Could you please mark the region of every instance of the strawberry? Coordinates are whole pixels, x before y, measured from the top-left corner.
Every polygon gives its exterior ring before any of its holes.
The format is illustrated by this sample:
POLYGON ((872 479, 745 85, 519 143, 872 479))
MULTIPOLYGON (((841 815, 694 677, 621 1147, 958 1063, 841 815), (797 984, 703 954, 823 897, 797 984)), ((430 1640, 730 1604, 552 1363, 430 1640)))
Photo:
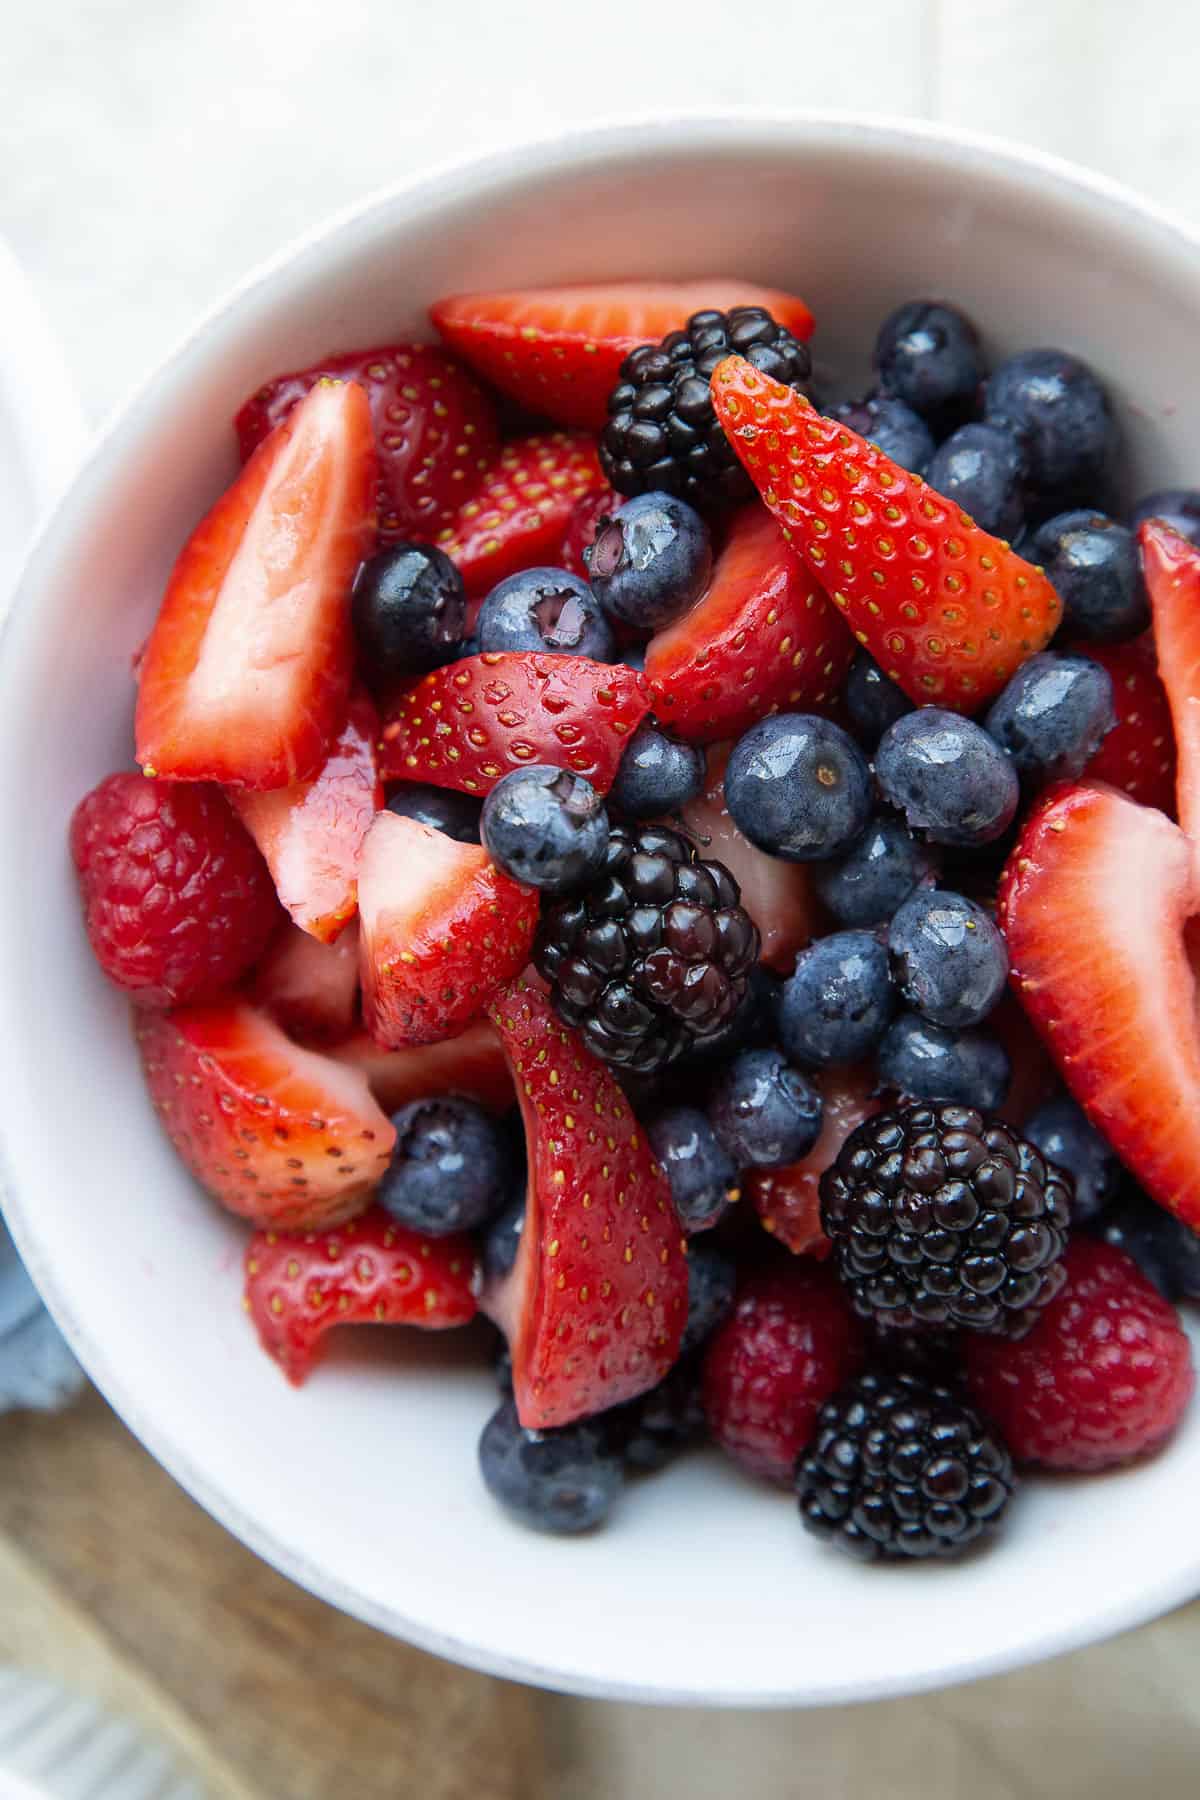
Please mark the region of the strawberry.
POLYGON ((1191 842, 1160 813, 1105 787, 1073 786, 1052 791, 1029 818, 1005 869, 997 914, 1008 945, 1014 985, 1075 1097, 1146 1190, 1193 1228, 1200 1228, 1200 1036, 1196 1016, 1196 983, 1185 940, 1185 926, 1197 903, 1191 842))
POLYGON ((687 1256, 664 1175, 615 1080, 541 996, 521 982, 497 995, 489 1008, 513 1071, 526 1131, 529 1173, 525 1218, 516 1264, 489 1302, 494 1316, 506 1328, 512 1360, 514 1393, 522 1426, 535 1429, 557 1426, 607 1409, 656 1385, 677 1358, 687 1311, 687 1256))
POLYGON ((290 1235, 271 1230, 256 1233, 247 1248, 245 1302, 263 1347, 295 1386, 303 1383, 318 1360, 325 1334, 335 1325, 369 1323, 412 1326, 438 1330, 465 1325, 476 1315, 480 1271, 473 1245, 465 1234, 430 1240, 398 1224, 379 1206, 333 1229, 290 1235))
POLYGON ((409 538, 430 541, 480 485, 484 471, 499 451, 499 438, 493 405, 461 363, 436 346, 400 344, 334 355, 303 371, 275 377, 246 401, 235 418, 241 456, 246 459, 320 381, 355 382, 367 395, 378 464, 376 503, 379 538, 385 544, 409 538))
POLYGON ((810 338, 815 323, 805 303, 794 296, 722 276, 677 283, 630 282, 452 295, 431 307, 431 319, 442 338, 495 386, 534 412, 545 414, 560 423, 599 431, 606 421, 608 395, 617 381, 621 363, 631 350, 683 327, 693 312, 751 304, 764 307, 799 338, 810 338))
POLYGON ((784 538, 770 514, 755 501, 736 514, 705 595, 684 615, 650 640, 645 655, 645 672, 655 716, 687 740, 702 743, 739 736, 762 716, 782 710, 812 710, 828 704, 839 690, 856 647, 849 631, 784 538))
MULTIPOLYGON (((986 1020, 987 1035, 999 1039, 1009 1059, 1011 1078, 1003 1102, 997 1109, 999 1117, 1019 1128, 1043 1104, 1061 1091, 1053 1061, 1029 1017, 1013 993, 1006 993, 986 1020)), ((980 903, 992 909, 994 904, 990 898, 980 903)))
POLYGON ((512 1079, 498 1036, 490 1021, 480 1018, 459 1035, 436 1044, 393 1051, 382 1050, 366 1032, 359 1032, 328 1052, 336 1060, 362 1072, 375 1099, 389 1116, 410 1101, 446 1094, 458 1094, 475 1100, 495 1113, 507 1112, 516 1102, 512 1079))
POLYGON ((267 1012, 289 1034, 305 1044, 336 1044, 349 1037, 355 1028, 358 1010, 358 930, 353 921, 333 944, 324 943, 289 921, 269 948, 246 986, 247 998, 267 1012))
POLYGON ((821 1133, 807 1156, 797 1163, 771 1168, 755 1168, 743 1174, 743 1190, 757 1212, 764 1229, 795 1255, 810 1254, 823 1258, 831 1248, 820 1223, 819 1182, 821 1174, 830 1166, 851 1131, 880 1108, 874 1094, 875 1080, 869 1071, 857 1068, 824 1070, 812 1076, 823 1100, 821 1133))
POLYGON ((461 843, 411 819, 381 811, 365 837, 360 869, 360 963, 365 1023, 376 1042, 387 1048, 427 1044, 452 1037, 481 1012, 489 997, 528 962, 538 911, 538 895, 498 870, 481 847, 461 843))
POLYGON ((1000 691, 1023 660, 1047 643, 1061 620, 1062 603, 1046 575, 980 528, 962 511, 844 425, 821 416, 804 396, 760 373, 739 357, 720 362, 710 383, 716 415, 771 511, 863 644, 914 700, 973 713, 1000 691))
POLYGON ((1161 682, 1151 633, 1136 639, 1117 644, 1079 643, 1070 647, 1078 654, 1086 655, 1106 669, 1111 677, 1116 722, 1084 770, 1085 779, 1106 782, 1146 805, 1157 807, 1173 817, 1175 808, 1176 754, 1167 694, 1161 682))
POLYGON ((313 781, 270 791, 229 790, 233 805, 266 858, 280 899, 301 929, 327 944, 337 938, 357 909, 357 867, 363 839, 374 814, 383 806, 383 789, 377 773, 378 716, 369 698, 362 693, 352 696, 346 723, 313 781))
POLYGON ((574 657, 513 652, 476 655, 435 671, 401 693, 386 714, 382 736, 381 771, 385 780, 423 781, 483 796, 510 770, 530 764, 551 764, 585 776, 600 793, 607 793, 630 737, 650 707, 643 680, 635 670, 574 657))
POLYGON ((581 497, 606 487, 598 462, 594 441, 584 434, 549 433, 509 441, 487 471, 476 491, 435 535, 437 546, 459 566, 469 597, 482 597, 504 577, 527 568, 556 564, 574 506, 581 497))
POLYGON ((570 571, 587 579, 589 572, 583 554, 593 543, 600 521, 617 510, 624 499, 606 484, 602 487, 588 492, 575 502, 569 516, 558 555, 554 560, 570 571))
POLYGON ((357 385, 324 383, 260 446, 233 485, 191 535, 175 566, 142 662, 136 721, 137 756, 146 773, 181 779, 211 779, 237 787, 277 788, 316 776, 345 717, 354 654, 349 615, 350 590, 357 567, 371 547, 375 462, 367 397, 357 385))
POLYGON ((395 1136, 394 1128, 372 1098, 364 1075, 314 1051, 296 1046, 265 1013, 239 998, 136 1017, 135 1033, 150 1095, 175 1148, 201 1184, 228 1209, 265 1228, 318 1229, 345 1220, 365 1208, 372 1188, 387 1167, 395 1136))
POLYGON ((1200 841, 1200 550, 1160 520, 1152 519, 1142 524, 1139 534, 1145 577, 1151 603, 1154 639, 1161 677, 1167 696, 1178 755, 1177 809, 1180 826, 1193 840, 1200 841))

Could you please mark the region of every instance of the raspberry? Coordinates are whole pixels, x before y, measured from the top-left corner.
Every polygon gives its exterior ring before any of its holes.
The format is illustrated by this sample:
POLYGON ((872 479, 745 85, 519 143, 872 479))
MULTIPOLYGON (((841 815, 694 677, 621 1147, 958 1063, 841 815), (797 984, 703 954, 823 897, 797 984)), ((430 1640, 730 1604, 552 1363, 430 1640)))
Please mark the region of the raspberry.
POLYGON ((973 1399, 1000 1427, 1017 1461, 1063 1470, 1092 1471, 1123 1463, 1160 1446, 1172 1434, 1193 1392, 1194 1380, 1189 1343, 1170 1304, 1162 1298, 1123 1251, 1080 1235, 1072 1241, 1065 1256, 1066 1284, 1024 1339, 1015 1343, 984 1336, 965 1340, 966 1372, 973 1399))
POLYGON ((210 995, 238 980, 260 955, 282 915, 265 861, 217 787, 206 784, 156 782, 134 772, 111 774, 79 803, 71 823, 70 844, 84 903, 86 929, 95 956, 107 975, 142 1006, 169 1006, 210 995))

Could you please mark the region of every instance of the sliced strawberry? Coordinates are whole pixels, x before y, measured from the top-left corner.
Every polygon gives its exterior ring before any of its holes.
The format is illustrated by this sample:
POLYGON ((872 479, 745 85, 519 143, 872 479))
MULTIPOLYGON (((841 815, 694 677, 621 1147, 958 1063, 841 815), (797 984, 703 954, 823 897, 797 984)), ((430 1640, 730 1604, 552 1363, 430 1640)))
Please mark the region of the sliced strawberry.
MULTIPOLYGON (((1000 1117, 1019 1128, 1043 1104, 1061 1090, 1053 1061, 1029 1017, 1012 992, 1004 996, 986 1020, 986 1033, 999 1040, 1009 1059, 1011 1078, 1003 1102, 997 1109, 1000 1117)), ((981 903, 991 906, 991 899, 981 903)))
POLYGON ((497 1114, 509 1110, 516 1102, 511 1074, 495 1029, 489 1021, 481 1018, 467 1027, 461 1034, 436 1044, 392 1051, 384 1050, 365 1032, 357 1033, 329 1051, 332 1058, 362 1072, 376 1100, 389 1115, 410 1101, 446 1094, 456 1094, 473 1099, 497 1114))
POLYGON ((528 1428, 554 1427, 607 1409, 654 1386, 675 1362, 687 1313, 687 1261, 667 1182, 614 1077, 557 1017, 544 997, 516 982, 489 1007, 511 1065, 524 1119, 530 1171, 524 1224, 515 1268, 488 1303, 509 1337, 515 1397, 521 1421, 528 1428))
POLYGON ((820 415, 805 397, 757 371, 742 358, 729 357, 719 364, 710 384, 717 417, 765 501, 852 629, 893 679, 915 700, 974 713, 1000 690, 1023 661, 1048 642, 1061 620, 1062 604, 1044 572, 1018 557, 1006 543, 981 530, 965 513, 844 425, 820 415))
POLYGON ((1167 694, 1178 756, 1177 811, 1181 828, 1200 843, 1200 550, 1157 518, 1143 522, 1139 532, 1146 583, 1150 597, 1159 670, 1167 694))
POLYGON ((432 306, 431 319, 443 339, 498 388, 531 410, 561 423, 598 431, 606 421, 608 395, 617 381, 621 363, 631 350, 683 327, 694 312, 710 308, 724 310, 741 305, 763 306, 798 338, 810 338, 815 322, 806 304, 795 296, 726 277, 711 277, 680 283, 629 282, 453 295, 432 306))
POLYGON ((1052 792, 1030 817, 1010 858, 1001 885, 999 919, 1007 941, 1014 985, 1073 1094, 1146 1190, 1194 1229, 1200 1227, 1200 1035, 1196 1015, 1196 981, 1185 943, 1185 926, 1197 903, 1190 841, 1157 810, 1142 807, 1112 789, 1077 786, 1052 792))
POLYGON ((808 710, 828 704, 839 690, 855 650, 854 639, 820 587, 785 541, 777 523, 756 501, 736 514, 706 593, 688 613, 651 639, 646 651, 645 670, 655 716, 687 740, 701 743, 739 736, 758 719, 783 709, 808 710))
POLYGON ((324 1045, 340 1043, 354 1032, 358 1013, 358 930, 353 921, 333 944, 324 943, 289 922, 274 940, 246 987, 247 997, 264 1010, 290 1035, 304 1043, 324 1045))
POLYGON ((570 571, 586 578, 589 573, 583 552, 591 547, 600 521, 619 507, 623 498, 606 485, 588 493, 575 502, 568 519, 558 557, 553 560, 570 571))
POLYGON ((498 453, 499 437, 493 404, 462 365, 437 346, 402 344, 332 355, 306 370, 275 377, 244 403, 235 421, 242 458, 246 459, 320 381, 355 382, 367 395, 378 461, 377 514, 379 537, 384 544, 408 538, 431 540, 481 484, 483 473, 498 453))
POLYGON ((180 779, 212 779, 236 787, 277 788, 316 776, 345 717, 353 660, 349 605, 352 580, 372 541, 375 462, 367 397, 357 385, 322 384, 257 451, 234 484, 195 530, 177 561, 142 662, 136 722, 137 756, 146 773, 180 779))
POLYGON ((821 1133, 807 1157, 792 1165, 747 1170, 743 1177, 743 1190, 758 1214, 764 1229, 795 1255, 811 1254, 823 1259, 831 1247, 820 1222, 819 1177, 831 1165, 852 1130, 877 1111, 880 1103, 874 1094, 876 1082, 872 1072, 857 1067, 822 1071, 812 1077, 823 1098, 821 1133))
POLYGON ((1088 656, 1107 670, 1111 678, 1116 722, 1085 769, 1085 779, 1106 782, 1146 805, 1157 807, 1173 817, 1175 809, 1176 756, 1169 704, 1159 673, 1151 633, 1127 642, 1107 645, 1089 641, 1070 646, 1076 653, 1088 656))
POLYGON ((485 475, 477 490, 436 535, 436 544, 457 564, 470 597, 482 597, 503 578, 526 568, 556 564, 575 503, 583 496, 606 487, 592 438, 582 433, 549 433, 517 439, 506 444, 485 475))
POLYGON ((496 989, 520 971, 528 960, 538 913, 538 895, 501 872, 480 846, 461 843, 409 818, 381 811, 364 842, 360 873, 360 964, 365 1022, 373 1038, 387 1049, 432 1043, 454 1036, 479 1015, 496 989))
POLYGON ((342 1226, 295 1236, 272 1231, 256 1233, 246 1250, 246 1304, 264 1349, 277 1361, 292 1384, 301 1385, 319 1359, 325 1334, 335 1325, 376 1323, 439 1330, 467 1324, 476 1313, 480 1271, 472 1242, 465 1234, 429 1240, 398 1224, 378 1206, 342 1226))
POLYGON ((636 671, 583 658, 529 653, 490 653, 465 659, 433 672, 402 693, 387 712, 382 735, 381 772, 385 780, 423 781, 483 796, 511 769, 531 764, 551 764, 585 776, 601 794, 608 791, 632 733, 650 708, 644 681, 636 671))
POLYGON ((388 1163, 395 1136, 392 1125, 371 1096, 364 1075, 312 1050, 300 1048, 263 1012, 237 998, 135 1018, 135 1032, 149 1091, 171 1141, 196 1178, 228 1209, 266 1228, 319 1229, 361 1212, 388 1163))

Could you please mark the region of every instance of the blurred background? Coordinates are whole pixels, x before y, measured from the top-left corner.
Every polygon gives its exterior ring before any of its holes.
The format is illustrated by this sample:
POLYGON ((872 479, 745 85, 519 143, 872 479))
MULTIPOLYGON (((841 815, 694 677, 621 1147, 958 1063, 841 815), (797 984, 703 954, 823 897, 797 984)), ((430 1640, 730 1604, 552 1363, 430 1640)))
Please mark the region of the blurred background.
MULTIPOLYGON (((1193 218, 1200 217, 1200 15, 1179 0, 905 0, 762 0, 740 13, 720 0, 609 0, 601 10, 566 3, 266 0, 47 0, 7 11, 0 67, 0 232, 22 261, 61 344, 90 421, 97 422, 235 278, 335 209, 450 156, 557 128, 686 106, 840 107, 939 119, 1017 138, 1112 174, 1193 218)), ((1200 1614, 1193 1608, 1133 1637, 1037 1670, 914 1702, 813 1714, 708 1716, 559 1700, 465 1673, 384 1640, 289 1587, 211 1523, 146 1457, 94 1394, 61 1413, 13 1411, 0 1420, 0 1661, 47 1673, 138 1720, 194 1778, 194 1792, 268 1800, 421 1796, 423 1800, 704 1800, 726 1794, 1000 1800, 1026 1796, 1193 1795, 1200 1734, 1200 1614)))

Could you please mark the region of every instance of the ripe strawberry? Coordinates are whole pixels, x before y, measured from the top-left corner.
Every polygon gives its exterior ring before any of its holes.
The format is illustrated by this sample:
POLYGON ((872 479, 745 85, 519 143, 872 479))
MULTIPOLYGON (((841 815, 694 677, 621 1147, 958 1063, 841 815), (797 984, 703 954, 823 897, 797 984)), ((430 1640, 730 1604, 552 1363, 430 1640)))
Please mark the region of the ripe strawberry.
POLYGON ((1190 1345, 1173 1309, 1123 1251, 1081 1234, 1072 1240, 1065 1257, 1067 1284, 1040 1316, 1027 1336, 1016 1342, 967 1333, 964 1348, 969 1388, 978 1405, 996 1422, 1016 1460, 1060 1470, 1093 1471, 1124 1463, 1159 1448, 1176 1428, 1192 1396, 1194 1381, 1190 1345))
POLYGON ((276 377, 259 390, 243 405, 234 421, 244 461, 320 381, 355 382, 367 395, 378 462, 376 506, 380 542, 386 544, 408 538, 430 541, 480 485, 484 471, 498 453, 499 439, 493 404, 457 360, 434 346, 401 344, 334 355, 305 370, 276 377))
POLYGON ((381 772, 385 780, 423 781, 482 796, 509 770, 530 764, 551 764, 585 776, 600 793, 607 793, 633 731, 650 708, 644 682, 637 672, 619 665, 602 665, 585 658, 514 652, 476 655, 433 672, 402 692, 386 713, 381 746, 381 772))
POLYGON ((1014 985, 1076 1099, 1149 1193, 1195 1229, 1200 1228, 1200 1035, 1196 1018, 1196 984, 1185 941, 1185 926, 1197 903, 1190 841, 1158 811, 1141 806, 1111 789, 1077 786, 1052 791, 1027 821, 1002 877, 998 916, 1009 950, 1014 985))
POLYGON ((291 1041, 267 1015, 241 999, 233 998, 161 1014, 137 1015, 135 1032, 150 1095, 175 1148, 201 1184, 226 1208, 266 1228, 309 1230, 339 1223, 365 1208, 373 1187, 387 1166, 395 1137, 394 1129, 371 1096, 364 1075, 291 1041))
POLYGON ((378 1206, 346 1224, 296 1236, 270 1231, 256 1233, 247 1248, 245 1301, 263 1347, 294 1385, 302 1385, 321 1355, 323 1338, 332 1326, 348 1324, 407 1325, 436 1330, 466 1325, 476 1313, 480 1271, 472 1242, 465 1234, 429 1240, 399 1224, 378 1206))
POLYGON ((795 1255, 813 1254, 823 1259, 831 1247, 820 1222, 819 1182, 822 1172, 831 1165, 851 1131, 879 1109, 879 1102, 874 1096, 875 1079, 870 1071, 854 1067, 822 1071, 812 1076, 823 1100, 821 1132, 808 1156, 791 1165, 750 1169, 743 1173, 743 1191, 759 1215, 763 1228, 795 1255))
POLYGON ((1110 674, 1117 723, 1103 740, 1084 772, 1086 779, 1106 782, 1146 805, 1158 807, 1173 818, 1175 810, 1176 758, 1172 723, 1166 692, 1160 679, 1151 633, 1127 642, 1106 645, 1090 641, 1071 646, 1073 650, 1100 664, 1110 674))
POLYGON ((246 987, 247 998, 268 1013, 291 1036, 303 1043, 324 1045, 341 1043, 354 1031, 358 1012, 358 929, 353 921, 333 943, 324 943, 289 921, 275 938, 246 987))
POLYGON ((855 650, 854 640, 822 589, 791 550, 771 515, 755 501, 739 511, 731 524, 726 544, 715 564, 709 589, 690 611, 651 639, 646 649, 645 672, 655 716, 687 740, 702 743, 739 736, 761 717, 782 710, 811 710, 828 704, 839 690, 855 650))
POLYGON ((362 693, 352 696, 346 722, 314 780, 271 791, 229 790, 235 809, 261 849, 271 871, 279 898, 300 928, 326 944, 336 939, 357 910, 357 866, 367 828, 385 800, 377 769, 378 716, 370 699, 362 693))
POLYGON ((607 400, 625 356, 640 344, 658 341, 669 332, 683 327, 693 312, 751 304, 764 307, 799 338, 810 338, 815 323, 807 306, 794 296, 722 276, 677 283, 630 282, 455 295, 442 299, 431 308, 431 318, 442 338, 495 386, 534 412, 545 414, 560 423, 598 431, 607 419, 607 400))
POLYGON ((618 509, 623 498, 606 485, 587 493, 575 502, 569 515, 558 557, 553 560, 570 571, 586 578, 589 572, 583 553, 592 546, 600 520, 618 509))
POLYGON ((558 1426, 612 1407, 656 1385, 678 1356, 687 1310, 688 1263, 665 1177, 612 1075, 559 1020, 546 1000, 523 983, 513 983, 489 1007, 511 1065, 524 1119, 530 1172, 525 1217, 516 1264, 489 1306, 507 1334, 512 1358, 514 1393, 522 1425, 537 1429, 558 1426))
POLYGON ((549 433, 513 440, 505 445, 475 492, 436 534, 436 545, 457 564, 470 597, 482 597, 502 579, 525 568, 556 564, 574 505, 581 497, 606 487, 598 462, 594 441, 582 433, 549 433))
POLYGON ((861 642, 914 700, 974 713, 1000 690, 1023 661, 1048 642, 1061 620, 1062 604, 1046 575, 973 523, 966 515, 847 427, 820 415, 806 398, 755 370, 741 358, 729 357, 719 364, 710 384, 717 416, 765 501, 861 642))
POLYGON ((436 1044, 392 1051, 382 1050, 366 1032, 359 1032, 328 1052, 336 1060, 362 1072, 375 1099, 389 1116, 410 1101, 452 1093, 473 1099, 497 1114, 510 1110, 516 1100, 511 1074, 494 1026, 482 1018, 469 1025, 461 1034, 436 1044))
POLYGON ((316 776, 345 717, 353 660, 349 602, 352 580, 372 541, 375 463, 367 396, 354 384, 323 384, 260 448, 188 541, 175 566, 142 662, 136 722, 137 756, 146 773, 190 780, 211 779, 238 787, 277 788, 316 776))
POLYGON ((1194 841, 1200 841, 1200 550, 1161 521, 1152 519, 1142 524, 1139 533, 1146 582, 1152 609, 1154 639, 1161 676, 1167 696, 1178 754, 1177 805, 1180 826, 1194 841))
POLYGON ((458 842, 409 818, 381 811, 365 837, 360 868, 360 964, 365 1022, 376 1043, 392 1049, 431 1043, 456 1035, 482 1011, 492 994, 528 962, 538 913, 538 895, 498 870, 481 847, 458 842))
POLYGON ((262 952, 281 918, 266 864, 218 789, 205 784, 175 785, 130 772, 110 775, 79 803, 71 821, 70 846, 81 889, 88 942, 105 973, 139 1005, 161 1007, 212 994, 241 978, 262 952))

